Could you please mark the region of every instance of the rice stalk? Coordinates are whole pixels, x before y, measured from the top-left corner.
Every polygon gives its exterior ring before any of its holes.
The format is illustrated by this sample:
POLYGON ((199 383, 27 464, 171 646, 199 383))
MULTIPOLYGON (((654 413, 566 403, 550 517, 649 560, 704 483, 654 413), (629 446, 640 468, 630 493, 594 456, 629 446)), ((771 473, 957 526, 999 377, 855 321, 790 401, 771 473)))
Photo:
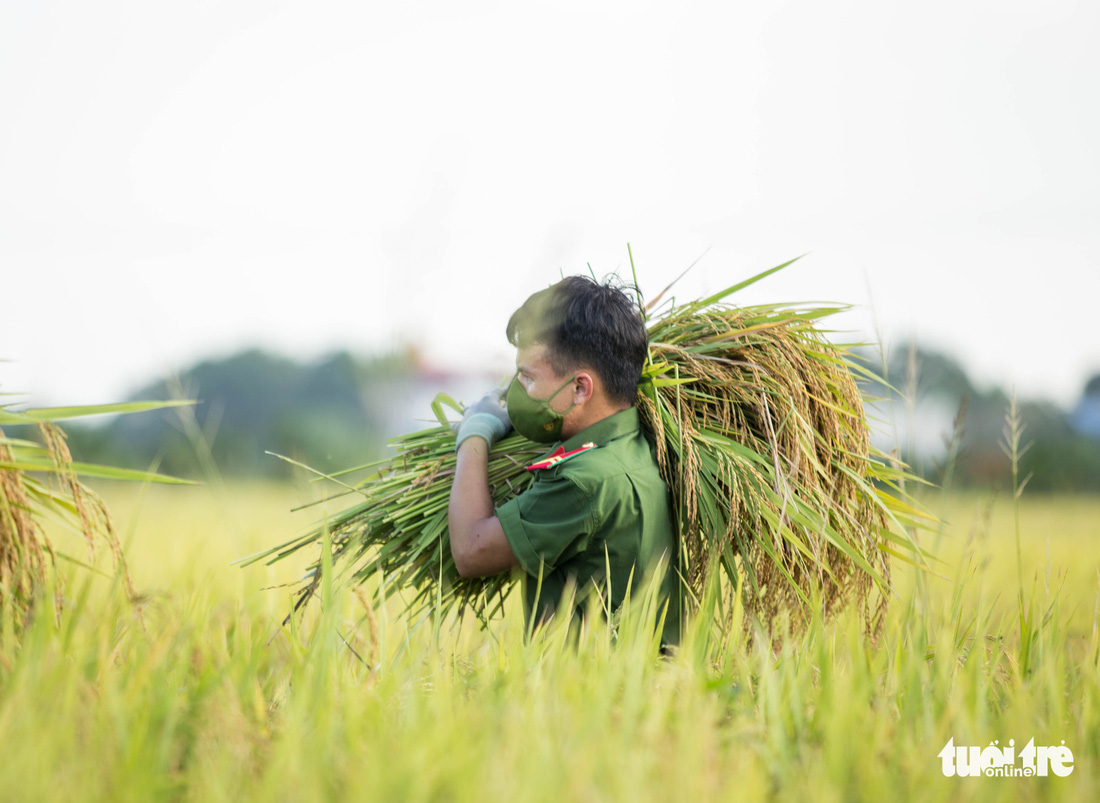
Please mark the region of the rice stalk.
MULTIPOLYGON (((830 343, 817 326, 820 319, 842 308, 737 307, 726 304, 728 296, 786 265, 781 265, 704 300, 670 308, 649 318, 650 351, 637 398, 642 420, 654 439, 659 467, 670 489, 681 554, 680 571, 691 599, 701 600, 709 578, 720 571, 728 594, 740 594, 747 624, 755 619, 767 622, 787 611, 793 628, 803 627, 814 615, 816 599, 825 618, 852 604, 858 607, 870 633, 881 627, 890 594, 890 556, 925 566, 927 556, 914 539, 912 527, 923 516, 899 489, 899 481, 914 478, 873 451, 856 374, 865 373, 845 347, 830 343)), ((454 435, 436 405, 440 426, 393 440, 396 456, 371 466, 371 476, 351 488, 362 500, 325 524, 331 533, 333 569, 354 585, 382 576, 388 586, 413 590, 410 610, 471 611, 481 619, 498 611, 514 582, 508 574, 468 580, 457 575, 448 544, 447 503, 455 471, 454 435)), ((514 434, 494 446, 489 457, 490 486, 495 506, 522 492, 532 479, 524 468, 548 450, 514 434)), ((323 527, 241 562, 272 562, 319 541, 323 527)), ((322 578, 318 559, 299 590, 295 611, 316 594, 322 578)))
POLYGON ((94 559, 98 542, 105 542, 113 554, 116 567, 132 600, 136 597, 114 524, 104 502, 77 478, 63 432, 53 422, 41 421, 36 424, 42 446, 9 438, 0 429, 0 615, 9 616, 23 626, 33 613, 37 592, 53 583, 55 616, 60 617, 63 605, 63 577, 57 570, 58 555, 41 521, 47 512, 61 515, 76 526, 84 537, 90 559, 94 559), (28 452, 46 458, 45 475, 33 476, 20 468, 28 452))
POLYGON ((54 617, 59 619, 64 603, 64 577, 58 570, 58 559, 82 563, 56 550, 43 525, 48 517, 75 528, 83 536, 90 560, 94 560, 98 545, 105 544, 112 554, 116 571, 131 602, 138 600, 114 523, 105 502, 80 480, 92 476, 116 479, 180 483, 184 481, 153 473, 74 462, 63 431, 56 423, 56 419, 104 413, 124 413, 170 406, 178 406, 179 402, 139 402, 122 404, 15 411, 0 405, 0 424, 36 430, 40 442, 8 436, 0 427, 0 622, 20 632, 34 615, 36 602, 46 588, 54 589, 54 617))

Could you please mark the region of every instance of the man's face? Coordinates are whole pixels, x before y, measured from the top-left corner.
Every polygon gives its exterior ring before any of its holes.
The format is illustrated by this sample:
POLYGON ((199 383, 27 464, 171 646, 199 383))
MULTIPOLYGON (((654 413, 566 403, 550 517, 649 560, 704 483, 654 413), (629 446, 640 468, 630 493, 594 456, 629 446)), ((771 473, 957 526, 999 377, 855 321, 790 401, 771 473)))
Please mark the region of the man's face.
POLYGON ((551 408, 557 412, 564 413, 573 403, 573 393, 569 387, 561 388, 570 379, 570 375, 560 376, 555 373, 547 357, 547 347, 541 344, 535 344, 517 351, 516 363, 519 382, 533 399, 549 400, 551 408))

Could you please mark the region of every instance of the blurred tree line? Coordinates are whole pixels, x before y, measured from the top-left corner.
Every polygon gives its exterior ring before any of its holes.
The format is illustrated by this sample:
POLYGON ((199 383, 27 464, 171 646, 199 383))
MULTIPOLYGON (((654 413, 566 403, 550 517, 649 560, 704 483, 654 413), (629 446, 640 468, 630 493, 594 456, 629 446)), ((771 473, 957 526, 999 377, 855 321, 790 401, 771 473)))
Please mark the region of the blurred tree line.
POLYGON ((152 413, 117 417, 103 426, 69 426, 70 447, 76 459, 92 459, 116 465, 143 467, 158 463, 160 472, 187 477, 208 477, 212 470, 227 476, 286 477, 294 467, 266 452, 281 454, 326 472, 350 468, 381 457, 386 437, 392 435, 393 401, 407 391, 411 376, 409 355, 402 353, 360 360, 343 351, 306 364, 254 349, 222 359, 201 362, 175 377, 146 386, 132 395, 133 399, 194 399, 195 405, 152 413))
MULTIPOLYGON (((198 402, 186 408, 118 417, 104 425, 69 426, 70 444, 76 459, 142 468, 158 463, 160 471, 186 477, 209 476, 211 468, 227 476, 286 477, 295 469, 265 452, 277 452, 326 472, 358 466, 385 455, 385 439, 421 426, 412 415, 429 416, 427 401, 442 389, 461 399, 481 390, 482 380, 468 380, 469 390, 455 391, 455 377, 428 369, 413 351, 364 358, 341 352, 305 364, 254 349, 228 357, 200 362, 173 379, 159 381, 134 393, 132 400, 190 398, 198 402)), ((895 451, 926 478, 940 485, 950 462, 952 486, 985 488, 1009 482, 1009 462, 1001 447, 1009 397, 1002 388, 976 388, 959 363, 947 355, 916 347, 895 349, 886 356, 863 351, 867 367, 878 376, 884 375, 895 390, 862 379, 865 394, 881 399, 867 407, 877 429, 876 441, 885 451, 895 451)), ((1076 406, 1067 412, 1049 401, 1020 399, 1018 405, 1028 448, 1020 464, 1032 491, 1100 492, 1100 377, 1089 379, 1076 406)))
MULTIPOLYGON (((939 485, 948 479, 954 487, 1006 487, 1011 480, 1010 460, 1005 451, 1005 430, 1011 399, 1001 387, 977 388, 954 357, 915 346, 894 348, 884 360, 880 353, 860 352, 873 374, 886 377, 891 388, 861 380, 866 395, 882 397, 868 409, 894 421, 894 427, 876 439, 885 451, 897 450, 897 454, 922 476, 939 485)), ((1024 452, 1020 460, 1021 478, 1029 476, 1028 491, 1100 492, 1100 373, 1085 382, 1079 401, 1067 412, 1049 400, 1017 398, 1017 414, 1023 433, 1024 452)))

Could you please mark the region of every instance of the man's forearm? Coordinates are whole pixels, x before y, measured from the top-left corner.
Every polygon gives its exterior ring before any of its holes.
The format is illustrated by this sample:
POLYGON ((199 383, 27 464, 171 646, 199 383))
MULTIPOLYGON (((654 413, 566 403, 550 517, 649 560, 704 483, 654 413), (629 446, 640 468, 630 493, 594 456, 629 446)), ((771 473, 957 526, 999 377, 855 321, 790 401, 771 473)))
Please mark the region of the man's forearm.
POLYGON ((448 522, 452 555, 460 574, 466 577, 486 576, 506 570, 518 564, 495 515, 488 480, 488 446, 482 438, 472 437, 463 442, 458 452, 455 478, 449 499, 448 522))
POLYGON ((449 501, 449 524, 452 530, 457 529, 464 531, 477 520, 493 516, 493 508, 488 481, 488 446, 482 438, 470 438, 463 443, 458 451, 456 473, 449 501))

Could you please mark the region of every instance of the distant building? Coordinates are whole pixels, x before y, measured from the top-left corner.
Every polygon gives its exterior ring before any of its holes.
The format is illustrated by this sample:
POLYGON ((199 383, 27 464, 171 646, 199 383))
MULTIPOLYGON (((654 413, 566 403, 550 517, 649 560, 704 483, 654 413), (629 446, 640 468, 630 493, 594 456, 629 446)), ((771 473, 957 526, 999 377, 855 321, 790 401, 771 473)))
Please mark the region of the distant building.
POLYGON ((1071 413, 1069 419, 1071 427, 1079 434, 1094 438, 1100 439, 1100 396, 1084 396, 1071 413))
POLYGON ((865 405, 871 430, 872 444, 887 454, 897 451, 922 464, 932 464, 942 460, 947 454, 947 443, 953 431, 959 403, 939 395, 927 395, 911 405, 899 400, 879 400, 865 405))
POLYGON ((1086 383, 1081 399, 1069 416, 1069 425, 1079 434, 1100 439, 1100 374, 1096 374, 1086 383))

